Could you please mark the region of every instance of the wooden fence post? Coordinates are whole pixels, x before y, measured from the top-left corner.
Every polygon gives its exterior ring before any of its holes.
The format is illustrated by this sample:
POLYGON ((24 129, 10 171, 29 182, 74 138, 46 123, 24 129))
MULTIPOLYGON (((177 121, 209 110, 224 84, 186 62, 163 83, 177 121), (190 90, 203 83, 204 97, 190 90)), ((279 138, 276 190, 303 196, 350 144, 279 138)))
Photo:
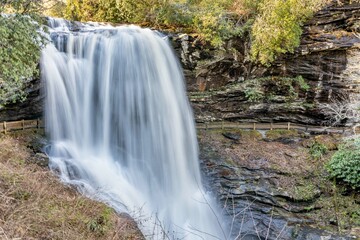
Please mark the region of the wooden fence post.
POLYGON ((222 121, 221 125, 221 129, 224 129, 224 121, 222 121))
POLYGON ((22 130, 26 129, 25 128, 25 123, 23 118, 22 120, 22 130))
POLYGON ((273 130, 273 123, 271 121, 270 126, 270 130, 273 130))
POLYGON ((7 128, 5 120, 3 123, 4 133, 5 134, 7 134, 7 128))
POLYGON ((290 122, 288 122, 288 126, 287 127, 289 131, 290 129, 290 122))
POLYGON ((253 130, 256 130, 256 123, 253 123, 253 130))

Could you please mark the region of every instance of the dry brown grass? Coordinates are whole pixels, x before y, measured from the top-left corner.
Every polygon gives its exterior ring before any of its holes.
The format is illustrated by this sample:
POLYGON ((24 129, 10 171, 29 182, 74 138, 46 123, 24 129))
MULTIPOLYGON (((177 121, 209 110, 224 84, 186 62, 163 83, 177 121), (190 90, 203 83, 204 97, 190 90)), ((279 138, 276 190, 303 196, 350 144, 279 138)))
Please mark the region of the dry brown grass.
POLYGON ((113 210, 101 203, 96 202, 79 195, 76 191, 69 187, 62 185, 55 176, 46 169, 39 166, 29 161, 34 153, 26 147, 29 139, 28 135, 18 134, 14 136, 8 136, 0 135, 0 239, 65 239, 69 240, 88 239, 143 239, 136 225, 132 220, 125 216, 118 216, 113 210))

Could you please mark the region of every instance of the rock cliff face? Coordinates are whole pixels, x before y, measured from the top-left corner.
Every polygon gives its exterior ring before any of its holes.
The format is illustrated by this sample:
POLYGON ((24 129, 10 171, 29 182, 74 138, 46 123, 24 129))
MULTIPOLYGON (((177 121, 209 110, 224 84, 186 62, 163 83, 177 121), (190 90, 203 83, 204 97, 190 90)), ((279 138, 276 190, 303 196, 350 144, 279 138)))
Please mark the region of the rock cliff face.
MULTIPOLYGON (((316 14, 313 19, 305 25, 300 47, 292 54, 282 56, 269 68, 251 63, 248 58, 249 43, 247 41, 248 37, 229 40, 224 49, 216 49, 204 44, 195 36, 184 34, 170 34, 170 39, 183 65, 190 99, 198 122, 214 121, 214 120, 274 122, 279 121, 288 121, 307 124, 324 124, 327 120, 327 114, 321 111, 320 103, 328 103, 335 99, 339 99, 346 104, 360 102, 360 37, 360 3, 352 3, 348 0, 334 1, 334 3, 316 14)), ((40 80, 34 80, 29 86, 29 96, 25 102, 18 104, 11 104, 0 109, 0 121, 6 121, 41 117, 43 107, 40 80)), ((341 123, 350 125, 355 119, 346 119, 341 123)))
POLYGON ((29 83, 28 82, 27 89, 28 96, 24 102, 9 104, 3 107, 0 106, 0 122, 5 121, 12 121, 24 119, 32 119, 41 118, 43 113, 43 98, 44 100, 42 89, 42 84, 39 79, 35 79, 29 83))
MULTIPOLYGON (((180 57, 184 68, 190 98, 195 112, 196 120, 201 122, 205 121, 218 120, 246 121, 250 120, 265 121, 289 121, 307 124, 322 124, 326 121, 326 117, 319 107, 320 103, 328 103, 337 98, 345 104, 355 103, 359 100, 360 78, 360 4, 347 1, 334 1, 334 3, 316 14, 314 18, 305 25, 300 47, 292 54, 282 56, 269 68, 252 64, 248 59, 248 43, 241 39, 234 39, 228 42, 226 48, 221 50, 202 45, 196 37, 187 35, 180 35, 173 38, 174 46, 180 57), (302 77, 304 81, 299 81, 302 77), (304 82, 308 85, 304 87, 304 82)), ((346 119, 342 124, 351 124, 355 119, 346 119)))
POLYGON ((340 136, 332 135, 304 136, 293 131, 278 133, 269 131, 263 136, 257 131, 222 131, 216 130, 202 130, 198 131, 201 164, 208 188, 215 192, 226 216, 224 221, 228 221, 238 239, 291 239, 295 240, 324 239, 357 239, 360 235, 359 216, 350 212, 360 211, 360 195, 347 193, 337 194, 327 176, 324 165, 337 148, 340 136), (330 152, 320 159, 314 159, 309 150, 315 140, 326 145, 330 152))

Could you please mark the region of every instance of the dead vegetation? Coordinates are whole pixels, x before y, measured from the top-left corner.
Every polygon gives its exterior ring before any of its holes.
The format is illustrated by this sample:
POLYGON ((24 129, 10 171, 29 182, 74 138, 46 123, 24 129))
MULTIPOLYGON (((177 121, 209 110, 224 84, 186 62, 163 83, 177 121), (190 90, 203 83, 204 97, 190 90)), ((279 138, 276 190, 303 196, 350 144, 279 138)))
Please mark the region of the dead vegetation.
POLYGON ((0 135, 0 239, 65 239, 69 240, 88 239, 143 239, 143 238, 136 225, 129 217, 117 215, 112 209, 103 204, 91 200, 80 195, 70 187, 65 186, 51 173, 46 169, 34 163, 33 159, 35 152, 27 147, 30 139, 34 139, 33 132, 29 132, 11 135, 0 135))

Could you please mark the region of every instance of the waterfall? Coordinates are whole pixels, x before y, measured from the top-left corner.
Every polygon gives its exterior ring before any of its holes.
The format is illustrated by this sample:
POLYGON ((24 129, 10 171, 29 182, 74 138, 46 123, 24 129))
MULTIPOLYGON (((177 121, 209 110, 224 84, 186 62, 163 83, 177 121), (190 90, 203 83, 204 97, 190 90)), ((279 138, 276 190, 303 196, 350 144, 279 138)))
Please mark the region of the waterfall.
POLYGON ((107 203, 118 212, 126 212, 133 216, 147 239, 163 239, 164 237, 174 239, 224 239, 223 229, 220 225, 220 217, 213 199, 202 187, 198 158, 196 134, 192 112, 185 91, 182 70, 167 41, 161 34, 134 26, 111 27, 94 24, 83 24, 72 32, 67 21, 53 19, 50 22, 50 34, 52 42, 42 51, 41 68, 46 93, 45 110, 46 131, 50 139, 50 145, 45 149, 50 158, 50 168, 60 175, 62 181, 77 187, 83 194, 107 203))

